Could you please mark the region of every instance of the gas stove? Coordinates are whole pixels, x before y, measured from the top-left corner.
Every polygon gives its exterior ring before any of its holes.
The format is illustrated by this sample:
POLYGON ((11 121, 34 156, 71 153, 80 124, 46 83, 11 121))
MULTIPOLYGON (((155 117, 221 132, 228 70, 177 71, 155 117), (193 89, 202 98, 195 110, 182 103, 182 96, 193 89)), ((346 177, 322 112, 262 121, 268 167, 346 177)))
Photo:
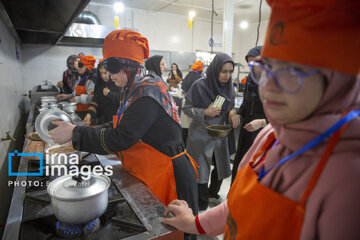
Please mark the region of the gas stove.
MULTIPOLYGON (((81 225, 75 225, 59 222, 54 215, 52 210, 50 197, 46 189, 48 183, 57 177, 47 177, 27 176, 28 182, 39 182, 38 186, 27 187, 26 190, 23 208, 23 215, 19 239, 23 240, 44 239, 117 239, 124 238, 142 233, 146 231, 146 229, 131 208, 116 186, 112 183, 108 191, 108 207, 104 214, 99 218, 87 224, 81 225)), ((95 166, 101 164, 94 154, 87 155, 80 161, 79 165, 84 165, 95 166)), ((29 162, 29 172, 38 171, 38 161, 34 160, 29 162)))
MULTIPOLYGON (((165 208, 162 204, 142 182, 127 172, 122 166, 116 155, 99 155, 82 153, 82 159, 78 164, 93 167, 101 164, 102 166, 113 165, 113 175, 110 177, 112 182, 108 190, 108 207, 103 215, 87 224, 80 225, 70 225, 66 223, 59 222, 54 215, 50 197, 47 192, 47 186, 49 182, 62 175, 62 173, 58 173, 51 177, 43 176, 31 176, 19 175, 16 179, 17 183, 28 182, 26 186, 19 184, 14 187, 13 194, 7 220, 4 231, 3 240, 26 239, 80 239, 84 240, 101 239, 107 240, 118 239, 133 240, 154 239, 184 239, 183 233, 171 227, 161 223, 161 218, 164 214, 165 208)), ((30 160, 25 157, 21 157, 19 167, 17 172, 22 173, 39 172, 39 164, 38 160, 30 160)), ((27 133, 34 131, 34 124, 36 117, 39 113, 35 105, 33 105, 28 118, 26 127, 27 133)))

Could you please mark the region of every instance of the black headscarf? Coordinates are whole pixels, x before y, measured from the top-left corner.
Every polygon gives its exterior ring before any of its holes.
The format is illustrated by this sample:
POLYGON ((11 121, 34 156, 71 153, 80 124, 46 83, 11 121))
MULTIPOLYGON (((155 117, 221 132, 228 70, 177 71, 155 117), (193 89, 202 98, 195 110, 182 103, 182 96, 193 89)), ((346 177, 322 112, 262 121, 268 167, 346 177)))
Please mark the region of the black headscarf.
POLYGON ((248 56, 252 56, 255 57, 260 55, 262 48, 262 46, 257 46, 249 50, 246 56, 245 55, 245 59, 248 63, 248 56))
POLYGON ((101 78, 100 69, 106 66, 104 66, 104 62, 102 62, 98 64, 97 69, 96 84, 95 82, 94 96, 93 100, 97 102, 99 105, 99 109, 112 108, 111 112, 115 113, 119 105, 119 101, 117 101, 113 102, 113 100, 103 95, 103 89, 107 87, 111 92, 119 92, 120 88, 116 86, 114 82, 109 78, 108 82, 106 82, 101 78))
MULTIPOLYGON (((177 71, 177 75, 181 78, 183 77, 182 73, 179 69, 178 65, 176 63, 172 63, 171 66, 172 68, 172 65, 175 65, 177 70, 175 71, 177 71)), ((172 69, 170 69, 170 71, 169 75, 171 75, 171 79, 175 79, 175 77, 173 73, 172 74, 172 69)))
MULTIPOLYGON (((257 99, 255 100, 260 102, 260 101, 258 89, 258 84, 253 81, 250 74, 249 73, 246 79, 245 92, 249 94, 250 94, 251 97, 257 99)), ((262 48, 262 46, 256 46, 248 51, 247 56, 246 54, 245 58, 248 63, 248 56, 251 56, 256 57, 260 55, 262 48)))
POLYGON ((159 55, 155 55, 151 57, 145 62, 145 67, 147 70, 155 72, 156 74, 162 78, 162 74, 160 68, 160 63, 163 58, 164 57, 159 55))
POLYGON ((226 84, 220 84, 219 79, 219 75, 223 65, 228 62, 234 64, 232 58, 228 55, 224 53, 218 53, 208 67, 206 71, 206 76, 199 79, 194 83, 186 95, 186 99, 192 102, 194 106, 206 109, 215 99, 219 94, 225 98, 225 102, 222 106, 222 111, 227 112, 231 110, 234 105, 235 94, 231 77, 226 84))

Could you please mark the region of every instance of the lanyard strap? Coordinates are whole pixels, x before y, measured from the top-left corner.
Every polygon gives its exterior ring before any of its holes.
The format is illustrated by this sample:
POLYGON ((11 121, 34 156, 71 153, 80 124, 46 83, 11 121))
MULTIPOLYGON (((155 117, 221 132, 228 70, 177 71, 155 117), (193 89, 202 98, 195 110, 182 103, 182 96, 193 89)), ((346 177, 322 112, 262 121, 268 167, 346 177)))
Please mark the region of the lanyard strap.
POLYGON ((76 84, 77 85, 83 80, 89 76, 89 74, 85 76, 79 80, 76 84))
POLYGON ((353 110, 346 115, 337 122, 323 133, 317 137, 312 140, 300 149, 294 153, 284 158, 272 167, 266 171, 264 165, 262 167, 260 172, 258 176, 259 181, 267 174, 273 169, 283 164, 289 160, 293 158, 298 156, 308 150, 314 147, 339 129, 344 125, 349 122, 355 118, 360 114, 360 110, 353 110))
POLYGON ((127 99, 128 100, 127 98, 123 105, 121 109, 118 113, 116 126, 118 126, 121 116, 124 110, 127 103, 127 99))

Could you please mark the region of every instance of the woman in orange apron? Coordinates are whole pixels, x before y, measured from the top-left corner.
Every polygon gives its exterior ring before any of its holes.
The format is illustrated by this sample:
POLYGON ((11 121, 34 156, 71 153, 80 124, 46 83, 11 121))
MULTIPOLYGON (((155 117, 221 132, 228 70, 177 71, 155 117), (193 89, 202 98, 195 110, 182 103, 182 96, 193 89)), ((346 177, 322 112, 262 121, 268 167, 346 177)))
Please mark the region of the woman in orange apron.
POLYGON ((91 55, 86 56, 79 53, 79 58, 80 58, 79 62, 75 62, 75 67, 79 72, 79 76, 80 78, 75 87, 75 100, 78 104, 77 105, 76 113, 82 120, 87 113, 91 99, 93 94, 96 78, 96 69, 94 69, 95 64, 96 60, 94 56, 89 56, 91 55))
POLYGON ((360 196, 360 78, 356 77, 359 72, 358 55, 360 45, 353 39, 359 39, 358 22, 353 21, 358 15, 360 2, 345 5, 339 1, 302 1, 268 0, 272 8, 272 12, 261 58, 249 64, 252 76, 259 84, 259 91, 266 115, 270 123, 260 133, 242 161, 226 202, 197 216, 191 213, 184 202, 176 200, 169 204, 166 214, 170 211, 175 214, 176 218, 164 218, 162 221, 186 232, 207 234, 212 237, 222 233, 226 239, 360 239, 358 224, 360 220, 360 207, 358 203, 360 196), (330 29, 327 24, 334 23, 330 29))
POLYGON ((60 122, 58 127, 50 132, 53 136, 53 140, 58 143, 63 143, 71 140, 75 149, 100 154, 117 153, 125 169, 145 183, 150 190, 156 195, 161 202, 165 205, 178 198, 186 201, 196 214, 198 210, 197 197, 196 164, 185 151, 181 135, 182 131, 178 114, 173 100, 170 96, 166 86, 160 77, 150 75, 144 76, 142 64, 144 59, 148 58, 149 51, 147 39, 140 34, 130 30, 114 30, 105 39, 103 53, 105 66, 112 80, 118 87, 123 88, 118 112, 112 124, 107 124, 93 128, 76 126, 60 122))

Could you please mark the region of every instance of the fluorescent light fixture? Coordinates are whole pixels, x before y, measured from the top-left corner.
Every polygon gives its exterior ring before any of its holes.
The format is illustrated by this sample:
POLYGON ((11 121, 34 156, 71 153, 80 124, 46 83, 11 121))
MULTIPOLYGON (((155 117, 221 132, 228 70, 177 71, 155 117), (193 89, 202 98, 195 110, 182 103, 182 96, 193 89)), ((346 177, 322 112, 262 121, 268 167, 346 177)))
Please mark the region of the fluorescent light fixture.
POLYGON ((248 22, 244 20, 244 22, 243 20, 240 24, 240 28, 244 29, 248 28, 248 22))
POLYGON ((124 6, 122 2, 116 2, 114 5, 115 12, 118 13, 123 11, 124 10, 124 6))

